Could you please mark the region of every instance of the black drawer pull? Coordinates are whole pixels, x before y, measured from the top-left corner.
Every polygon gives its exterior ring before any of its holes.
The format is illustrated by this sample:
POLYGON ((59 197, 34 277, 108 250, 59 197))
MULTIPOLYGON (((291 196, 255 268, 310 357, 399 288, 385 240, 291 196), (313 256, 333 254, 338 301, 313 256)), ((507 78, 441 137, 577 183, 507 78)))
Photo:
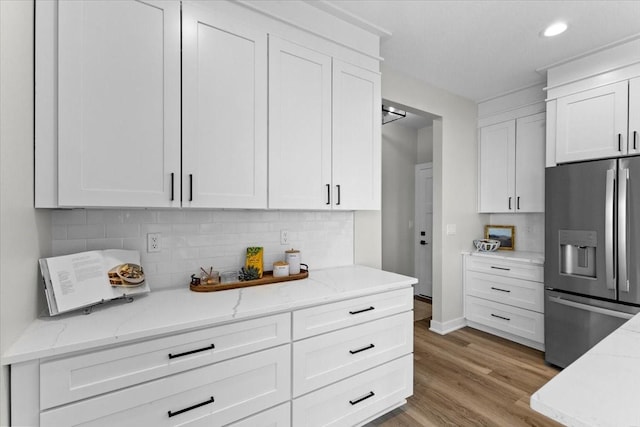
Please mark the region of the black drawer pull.
POLYGON ((500 316, 492 313, 491 316, 494 317, 502 319, 508 321, 512 320, 511 319, 506 317, 500 316))
POLYGON ((371 390, 368 394, 360 398, 353 400, 349 400, 349 402, 351 405, 355 405, 371 397, 375 396, 375 393, 372 391, 371 390))
POLYGON ((168 355, 169 359, 177 358, 180 357, 200 352, 213 349, 215 348, 215 344, 211 344, 210 346, 198 349, 185 352, 182 353, 174 354, 169 353, 168 355))
POLYGON ((194 405, 174 412, 170 411, 168 411, 168 417, 172 417, 183 413, 192 410, 209 404, 214 403, 214 398, 212 395, 209 400, 199 403, 194 405))
POLYGON ((355 350, 350 350, 349 353, 352 354, 356 354, 361 352, 364 351, 371 349, 375 347, 375 346, 373 343, 365 347, 355 350))
POLYGON ((372 306, 369 307, 364 309, 363 309, 355 311, 349 311, 350 314, 353 315, 369 311, 376 309, 372 306))
POLYGON ((494 269, 506 271, 510 271, 510 268, 506 268, 502 267, 491 266, 491 269, 494 269))
POLYGON ((500 291, 501 292, 509 293, 512 291, 508 290, 502 289, 501 288, 491 287, 492 290, 500 291))

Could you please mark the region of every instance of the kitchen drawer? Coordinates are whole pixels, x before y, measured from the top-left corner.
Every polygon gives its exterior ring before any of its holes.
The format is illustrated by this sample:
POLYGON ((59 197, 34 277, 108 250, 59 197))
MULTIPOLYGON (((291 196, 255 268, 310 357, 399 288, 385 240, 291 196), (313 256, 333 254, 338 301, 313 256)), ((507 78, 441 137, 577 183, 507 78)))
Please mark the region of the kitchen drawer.
POLYGON ((283 314, 229 324, 103 350, 44 362, 40 366, 40 408, 45 409, 108 392, 183 371, 289 342, 290 338, 290 314, 283 314))
POLYGON ((400 404, 413 393, 413 355, 407 355, 375 368, 364 372, 296 399, 293 402, 293 408, 292 425, 297 427, 318 426, 353 426, 361 423, 389 408, 400 404))
POLYGON ((293 312, 293 339, 296 340, 350 326, 413 309, 413 288, 407 288, 394 291, 361 297, 329 304, 322 305, 300 310, 293 312))
POLYGON ((291 427, 291 404, 288 402, 273 408, 269 409, 229 425, 228 427, 291 427))
POLYGON ((171 426, 222 426, 263 410, 285 402, 290 398, 290 345, 286 345, 195 369, 96 397, 42 412, 40 416, 41 427, 74 425, 81 426, 110 426, 127 427, 152 426, 156 427, 171 426))
POLYGON ((514 278, 539 282, 543 282, 544 275, 543 270, 543 266, 540 265, 495 258, 476 256, 466 256, 466 269, 473 271, 480 272, 514 278))
POLYGON ((540 313, 490 301, 470 296, 466 296, 465 300, 466 304, 466 316, 467 320, 475 322, 540 343, 544 342, 544 316, 540 313))
POLYGON ((299 396, 344 378, 412 352, 413 348, 413 312, 405 312, 400 314, 299 341, 293 343, 293 396, 299 396))
POLYGON ((542 313, 544 310, 544 291, 542 283, 477 272, 468 270, 465 285, 465 294, 474 296, 542 313))

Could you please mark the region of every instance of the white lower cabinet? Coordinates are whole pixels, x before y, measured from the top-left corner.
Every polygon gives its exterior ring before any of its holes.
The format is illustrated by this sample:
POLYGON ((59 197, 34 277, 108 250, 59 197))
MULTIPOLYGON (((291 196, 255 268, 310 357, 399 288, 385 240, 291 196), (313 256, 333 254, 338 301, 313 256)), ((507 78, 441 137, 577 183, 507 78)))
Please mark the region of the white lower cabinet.
POLYGON ((365 296, 310 306, 300 309, 196 329, 174 330, 170 335, 150 336, 133 342, 65 353, 61 352, 53 356, 27 360, 11 365, 11 421, 13 426, 155 426, 191 426, 280 427, 314 425, 360 425, 404 403, 412 393, 412 360, 413 342, 412 287, 376 293, 365 296))
POLYGON ((413 394, 413 360, 412 355, 408 354, 399 359, 394 360, 383 365, 344 380, 296 399, 293 402, 293 425, 297 427, 310 426, 352 426, 361 425, 395 407, 407 397, 413 394))
POLYGON ((42 427, 67 425, 90 426, 201 426, 221 426, 239 419, 247 414, 269 408, 290 398, 290 345, 285 345, 157 380, 42 412, 40 420, 42 427))
POLYGON ((523 260, 513 259, 503 259, 473 255, 464 255, 465 318, 469 326, 542 350, 544 349, 544 298, 543 269, 542 265, 523 260))

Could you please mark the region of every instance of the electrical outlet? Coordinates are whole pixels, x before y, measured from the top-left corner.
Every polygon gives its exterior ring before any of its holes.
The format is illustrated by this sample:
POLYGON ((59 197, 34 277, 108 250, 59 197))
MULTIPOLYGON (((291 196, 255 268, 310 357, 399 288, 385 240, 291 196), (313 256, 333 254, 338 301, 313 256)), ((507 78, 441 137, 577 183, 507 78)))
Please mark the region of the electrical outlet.
POLYGON ((152 253, 157 252, 161 252, 161 233, 148 233, 147 236, 147 252, 152 253))
POLYGON ((283 245, 288 245, 289 243, 289 238, 288 231, 286 230, 281 230, 280 239, 280 244, 283 245))

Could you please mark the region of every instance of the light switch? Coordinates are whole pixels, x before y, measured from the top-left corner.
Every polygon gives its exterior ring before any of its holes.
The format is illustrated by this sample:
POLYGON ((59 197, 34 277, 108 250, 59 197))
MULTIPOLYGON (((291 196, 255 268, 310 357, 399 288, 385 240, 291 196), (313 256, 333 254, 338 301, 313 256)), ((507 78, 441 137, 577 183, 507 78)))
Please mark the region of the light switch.
POLYGON ((446 234, 449 235, 455 235, 456 233, 456 224, 447 224, 446 227, 446 234))

